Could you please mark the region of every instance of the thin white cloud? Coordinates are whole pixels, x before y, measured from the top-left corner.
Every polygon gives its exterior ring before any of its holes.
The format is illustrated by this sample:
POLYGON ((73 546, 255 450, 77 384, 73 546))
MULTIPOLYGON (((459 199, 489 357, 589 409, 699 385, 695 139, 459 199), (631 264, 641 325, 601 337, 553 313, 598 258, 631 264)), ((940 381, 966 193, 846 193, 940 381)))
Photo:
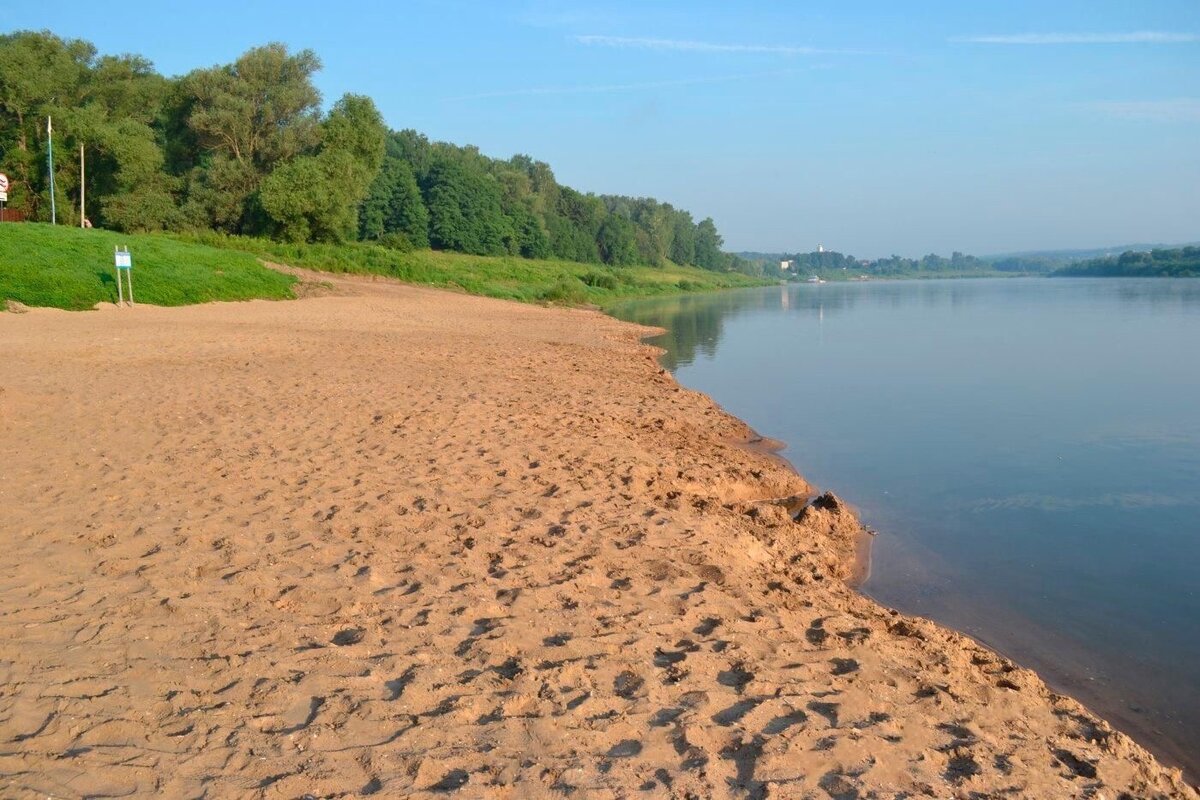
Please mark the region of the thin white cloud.
POLYGON ((563 8, 556 4, 548 7, 531 11, 520 16, 520 22, 526 26, 538 28, 572 28, 576 29, 594 27, 605 24, 612 24, 615 16, 611 9, 599 10, 576 8, 563 8))
POLYGON ((859 53, 863 51, 825 49, 801 46, 762 44, 736 44, 656 38, 607 36, 603 35, 579 35, 572 37, 576 42, 587 45, 629 49, 713 53, 745 53, 791 55, 809 55, 843 53, 859 53))
POLYGON ((1126 119, 1161 122, 1200 121, 1200 98, 1176 98, 1172 99, 1129 101, 1103 101, 1086 104, 1088 108, 1108 115, 1126 119))
POLYGON ((1147 31, 1137 31, 1121 33, 1030 33, 1006 35, 983 35, 956 37, 950 40, 955 42, 1012 45, 1108 44, 1120 44, 1135 43, 1158 44, 1200 42, 1200 34, 1181 32, 1147 31))
POLYGON ((630 83, 535 87, 485 92, 446 98, 447 101, 458 101, 529 96, 620 93, 698 85, 712 84, 777 77, 796 74, 801 70, 786 69, 765 72, 736 74, 704 77, 630 83))

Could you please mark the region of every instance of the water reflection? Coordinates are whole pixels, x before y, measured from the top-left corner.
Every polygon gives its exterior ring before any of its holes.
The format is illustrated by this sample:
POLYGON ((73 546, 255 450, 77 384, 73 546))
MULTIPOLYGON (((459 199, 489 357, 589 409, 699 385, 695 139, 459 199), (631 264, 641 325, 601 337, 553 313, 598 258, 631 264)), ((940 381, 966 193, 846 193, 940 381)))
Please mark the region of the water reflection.
POLYGON ((1084 305, 1117 299, 1125 311, 1174 311, 1200 315, 1200 281, 1149 279, 1008 279, 1000 280, 971 280, 850 282, 815 285, 787 283, 771 289, 751 289, 633 301, 615 306, 610 311, 619 318, 667 329, 668 333, 655 342, 668 350, 663 363, 670 371, 694 362, 697 351, 709 356, 716 352, 726 321, 759 312, 780 311, 816 317, 818 342, 826 311, 833 315, 856 309, 861 305, 896 309, 916 305, 931 309, 950 307, 963 311, 984 298, 989 304, 1003 299, 1021 303, 1084 305))
POLYGON ((1200 367, 1200 281, 1160 279, 1009 279, 796 285, 641 301, 614 310, 622 318, 665 328, 663 362, 685 384, 706 392, 761 432, 789 443, 788 456, 810 480, 850 497, 873 527, 880 528, 873 575, 865 589, 888 604, 943 620, 1018 656, 1134 732, 1155 737, 1160 754, 1200 774, 1200 754, 1194 746, 1200 722, 1200 582, 1193 567, 1200 554, 1200 367))

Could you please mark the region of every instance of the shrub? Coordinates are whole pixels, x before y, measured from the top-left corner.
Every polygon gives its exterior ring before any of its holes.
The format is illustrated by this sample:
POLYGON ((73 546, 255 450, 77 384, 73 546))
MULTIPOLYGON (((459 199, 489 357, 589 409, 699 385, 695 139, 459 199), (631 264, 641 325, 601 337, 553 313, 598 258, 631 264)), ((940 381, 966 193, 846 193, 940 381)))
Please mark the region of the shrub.
POLYGON ((541 293, 540 300, 547 302, 569 304, 581 304, 587 301, 586 287, 580 280, 571 276, 561 276, 551 287, 541 293))
POLYGON ((393 232, 383 234, 377 241, 379 245, 391 250, 405 253, 410 252, 416 249, 408 237, 401 233, 393 232))
POLYGON ((618 285, 618 281, 616 276, 612 274, 591 270, 584 274, 581 279, 584 284, 595 288, 611 290, 617 289, 618 285))

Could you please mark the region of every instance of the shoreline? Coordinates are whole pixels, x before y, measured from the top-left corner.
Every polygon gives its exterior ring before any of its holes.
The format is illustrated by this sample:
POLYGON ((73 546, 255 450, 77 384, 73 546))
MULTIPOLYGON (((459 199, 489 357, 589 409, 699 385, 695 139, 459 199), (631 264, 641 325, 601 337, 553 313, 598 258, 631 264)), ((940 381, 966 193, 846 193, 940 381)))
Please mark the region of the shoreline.
MULTIPOLYGON (((859 589, 870 579, 872 563, 872 543, 876 534, 867 526, 860 526, 861 530, 855 538, 845 581, 852 589, 859 589)), ((783 452, 789 446, 784 441, 763 435, 747 425, 753 437, 742 445, 749 450, 771 459, 807 483, 807 479, 783 452)), ((811 493, 802 500, 785 506, 794 520, 813 497, 815 493, 811 493)), ((720 408, 720 404, 704 393, 699 393, 720 408)), ((850 512, 857 521, 858 514, 851 505, 850 512)))
MULTIPOLYGON (((1137 731, 1138 742, 1171 769, 1179 770, 1190 788, 1200 792, 1200 775, 1193 775, 1180 759, 1185 744, 1157 735, 1144 723, 1138 724, 1138 720, 1126 714, 1116 714, 1115 718, 1122 727, 1137 731)), ((884 610, 897 611, 862 588, 870 578, 872 567, 872 544, 877 532, 866 526, 861 526, 861 531, 855 540, 848 575, 844 580, 847 586, 884 610)), ((789 447, 786 441, 763 435, 746 424, 751 438, 738 443, 745 448, 775 462, 807 483, 807 477, 782 453, 789 447)), ((918 617, 969 639, 978 646, 991 651, 1002 658, 1016 663, 1016 658, 1009 654, 1010 648, 995 644, 932 618, 918 617)), ((1065 696, 1073 697, 1077 692, 1091 694, 1082 683, 1057 675, 1057 679, 1051 687, 1060 689, 1065 696)), ((662 328, 652 327, 639 337, 639 341, 655 350, 660 356, 668 351, 649 341, 669 332, 662 328)), ((688 388, 707 399, 731 417, 744 425, 743 421, 728 412, 715 400, 704 393, 688 388)), ((1034 670, 1040 679, 1043 671, 1051 668, 1051 662, 1045 659, 1034 659, 1041 664, 1034 670)), ((644 328, 636 323, 628 323, 602 309, 599 311, 623 323, 644 328)), ((858 513, 851 507, 851 512, 858 523, 858 513)), ((805 499, 811 500, 815 493, 814 489, 805 499)), ((798 506, 790 510, 794 512, 800 510, 798 506)))
MULTIPOLYGON (((1073 648, 1063 648, 1061 643, 1054 648, 1055 658, 1038 655, 1034 634, 1018 628, 1020 624, 1029 625, 1028 621, 1014 617, 1014 625, 1007 629, 1008 633, 988 636, 968 630, 964 622, 942 621, 937 613, 919 615, 968 637, 1005 658, 1025 666, 1035 672, 1052 691, 1076 699, 1098 717, 1105 720, 1137 742, 1164 765, 1181 771, 1184 780, 1193 788, 1200 790, 1200 774, 1196 752, 1187 752, 1189 744, 1186 740, 1166 735, 1155 721, 1138 717, 1129 699, 1111 686, 1100 688, 1096 678, 1088 674, 1092 662, 1082 653, 1073 648)), ((890 607, 886 601, 864 591, 867 597, 885 607, 890 607)))
MULTIPOLYGON (((1073 679, 1063 674, 1066 668, 1056 669, 1052 660, 1033 656, 1018 657, 1014 652, 1022 650, 1021 646, 1011 641, 1007 644, 995 642, 957 628, 951 623, 941 622, 934 617, 917 616, 961 636, 1013 663, 1031 661, 1036 665, 1032 669, 1052 689, 1072 698, 1077 694, 1090 695, 1095 703, 1105 705, 1104 698, 1079 679, 1073 679), (1053 674, 1053 680, 1042 676, 1048 672, 1053 674)), ((1126 712, 1110 713, 1119 726, 1118 730, 1131 730, 1135 733, 1127 734, 1171 769, 1178 769, 1189 786, 1200 792, 1200 776, 1183 757, 1185 744, 1166 737, 1148 722, 1140 720, 1126 712)), ((849 574, 844 580, 848 587, 885 610, 897 610, 863 588, 872 575, 872 544, 877 532, 863 525, 855 542, 849 574)), ((785 441, 763 435, 748 426, 752 439, 741 444, 747 449, 769 458, 807 482, 802 472, 782 453, 790 446, 785 441)), ((640 339, 663 355, 666 350, 647 341, 666 333, 665 329, 654 328, 640 339)), ((728 414, 716 400, 697 390, 687 389, 697 392, 728 414)), ((851 511, 857 523, 858 512, 851 507, 851 511)))
POLYGON ((662 796, 860 796, 879 791, 951 796, 1014 790, 1023 796, 1092 798, 1098 791, 1196 799, 1196 792, 1134 742, 1024 669, 960 633, 886 608, 848 586, 863 529, 844 502, 824 494, 793 519, 782 500, 814 492, 783 458, 751 450, 756 433, 663 371, 641 328, 591 311, 537 308, 379 281, 319 276, 335 288, 327 295, 288 303, 249 302, 89 315, 38 312, 0 317, 0 448, 12 536, 0 558, 1 651, 0 782, 14 798, 158 791, 174 797, 213 793, 275 798, 353 792, 390 795, 625 796, 639 790, 662 796))
MULTIPOLYGON (((1186 753, 1186 743, 1156 731, 1151 722, 1140 720, 1127 709, 1123 713, 1115 706, 1112 692, 1091 689, 1086 678, 1062 674, 1069 670, 1073 672, 1086 668, 1087 662, 1079 662, 1065 668, 1058 662, 1024 653, 1016 654, 1021 648, 1019 644, 996 641, 972 633, 964 633, 985 647, 1015 662, 1026 664, 1054 691, 1076 699, 1093 713, 1123 732, 1152 754, 1161 763, 1170 768, 1180 770, 1185 781, 1194 788, 1200 788, 1200 775, 1190 768, 1186 753), (1104 707, 1112 704, 1115 712, 1104 707)), ((947 623, 947 627, 958 630, 947 623)))

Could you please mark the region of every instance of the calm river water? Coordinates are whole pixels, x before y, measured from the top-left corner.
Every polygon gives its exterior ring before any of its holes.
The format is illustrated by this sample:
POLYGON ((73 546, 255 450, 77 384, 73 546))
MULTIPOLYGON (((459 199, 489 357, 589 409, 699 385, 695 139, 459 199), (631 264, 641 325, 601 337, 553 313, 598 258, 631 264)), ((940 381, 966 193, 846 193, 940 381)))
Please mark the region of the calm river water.
POLYGON ((947 623, 1016 658, 1150 746, 1167 762, 1185 766, 1194 781, 1200 771, 1200 279, 1000 279, 794 285, 631 302, 613 310, 619 317, 669 330, 653 342, 668 350, 663 360, 682 384, 702 391, 767 436, 786 441, 785 455, 810 482, 843 495, 876 530, 871 575, 863 590, 885 604, 947 623))

